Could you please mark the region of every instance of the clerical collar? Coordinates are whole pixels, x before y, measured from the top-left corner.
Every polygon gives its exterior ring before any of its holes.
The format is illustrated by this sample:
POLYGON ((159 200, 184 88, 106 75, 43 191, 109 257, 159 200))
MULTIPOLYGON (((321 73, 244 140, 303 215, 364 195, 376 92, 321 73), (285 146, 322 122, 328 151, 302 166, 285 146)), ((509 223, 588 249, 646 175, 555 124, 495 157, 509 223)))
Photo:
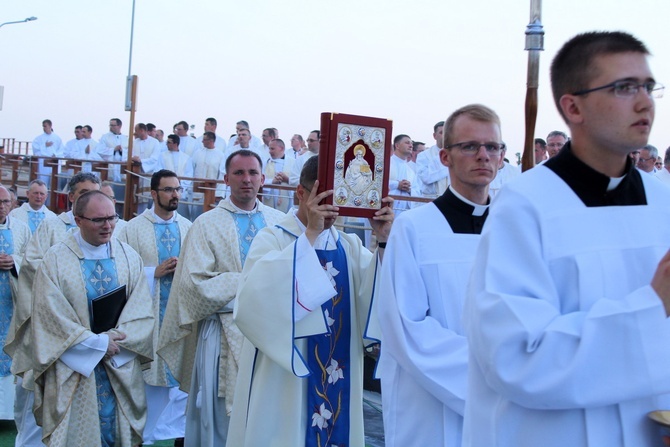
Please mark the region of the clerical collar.
POLYGON ((432 201, 438 209, 443 215, 454 233, 463 234, 481 234, 482 229, 488 215, 489 205, 478 205, 469 201, 459 194, 449 186, 443 195, 432 201))
POLYGON ((96 246, 93 245, 84 240, 79 231, 74 236, 78 244, 81 249, 85 259, 106 259, 111 257, 111 246, 110 242, 96 246))
POLYGON ((568 142, 559 153, 547 161, 544 166, 550 169, 564 181, 587 207, 645 205, 647 204, 645 191, 640 172, 634 166, 631 158, 627 158, 624 176, 617 178, 611 178, 595 170, 576 157, 571 148, 572 143, 568 142))
POLYGON ((173 214, 171 218, 166 220, 163 219, 155 213, 155 208, 156 204, 151 209, 151 211, 156 222, 156 223, 161 224, 169 224, 175 221, 177 212, 173 212, 173 214))
POLYGON ((458 199, 474 208, 473 209, 471 214, 474 216, 481 216, 487 211, 490 204, 490 196, 487 200, 487 204, 485 205, 476 204, 463 196, 454 188, 450 184, 449 189, 458 199))
POLYGON ((233 208, 235 213, 242 214, 253 214, 257 212, 258 212, 258 200, 256 200, 254 207, 252 210, 244 210, 237 206, 230 200, 229 202, 232 207, 233 208))

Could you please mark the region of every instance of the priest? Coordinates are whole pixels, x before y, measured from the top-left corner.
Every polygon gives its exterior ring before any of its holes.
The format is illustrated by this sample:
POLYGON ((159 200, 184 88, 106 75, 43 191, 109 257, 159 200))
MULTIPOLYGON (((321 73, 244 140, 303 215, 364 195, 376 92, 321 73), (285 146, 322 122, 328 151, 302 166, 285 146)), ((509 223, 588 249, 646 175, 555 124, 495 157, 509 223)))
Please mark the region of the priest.
POLYGON ((393 219, 392 198, 383 198, 384 205, 370 221, 381 247, 377 253, 370 252, 357 236, 336 231, 332 226, 338 215, 338 207, 320 203, 334 192, 330 190, 317 194, 318 155, 305 162, 296 193, 300 203, 297 210, 293 209, 275 226, 263 229, 255 239, 244 268, 235 310, 235 321, 245 337, 229 434, 229 445, 249 447, 268 445, 294 446, 337 445, 364 446, 362 395, 364 345, 377 342, 366 335, 369 320, 377 321, 371 310, 377 270, 393 219))
POLYGON ((93 445, 131 447, 141 443, 146 416, 146 406, 142 371, 152 359, 153 337, 153 316, 150 297, 141 259, 131 247, 111 238, 117 218, 112 200, 100 191, 89 191, 76 201, 74 213, 80 232, 68 234, 65 240, 48 250, 35 276, 32 323, 33 363, 35 382, 35 418, 42 427, 44 443, 52 447, 85 447, 93 445), (93 318, 90 309, 92 300, 125 285, 127 301, 114 327, 99 333, 92 332, 93 318))

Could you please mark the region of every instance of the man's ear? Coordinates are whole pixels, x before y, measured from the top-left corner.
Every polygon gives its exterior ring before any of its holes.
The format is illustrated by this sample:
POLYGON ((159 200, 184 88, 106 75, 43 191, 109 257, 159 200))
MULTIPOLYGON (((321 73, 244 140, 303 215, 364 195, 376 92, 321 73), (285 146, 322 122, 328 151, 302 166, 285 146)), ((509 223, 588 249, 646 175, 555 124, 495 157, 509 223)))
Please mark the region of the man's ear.
POLYGON ((568 123, 573 123, 578 124, 583 122, 583 118, 581 101, 580 97, 568 94, 564 94, 559 100, 559 104, 564 115, 568 123))

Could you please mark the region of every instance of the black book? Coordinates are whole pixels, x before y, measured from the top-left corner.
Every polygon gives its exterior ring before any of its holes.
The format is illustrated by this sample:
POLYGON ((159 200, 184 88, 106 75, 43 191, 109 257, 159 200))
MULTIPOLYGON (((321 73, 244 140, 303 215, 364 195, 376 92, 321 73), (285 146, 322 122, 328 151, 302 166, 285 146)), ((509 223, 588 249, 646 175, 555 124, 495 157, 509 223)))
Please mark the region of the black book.
POLYGON ((127 301, 126 294, 126 286, 125 284, 92 300, 90 305, 91 323, 91 330, 96 334, 102 333, 116 327, 119 318, 127 301))

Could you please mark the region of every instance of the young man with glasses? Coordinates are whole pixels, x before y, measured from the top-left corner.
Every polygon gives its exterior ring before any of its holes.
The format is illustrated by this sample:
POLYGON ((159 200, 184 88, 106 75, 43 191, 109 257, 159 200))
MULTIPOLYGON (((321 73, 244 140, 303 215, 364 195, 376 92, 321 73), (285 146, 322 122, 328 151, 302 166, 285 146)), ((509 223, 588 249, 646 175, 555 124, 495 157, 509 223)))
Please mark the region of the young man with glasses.
POLYGON ((555 157, 506 186, 497 197, 484 230, 473 269, 463 318, 470 347, 469 390, 465 412, 464 445, 473 447, 534 446, 554 447, 619 446, 659 446, 659 433, 646 413, 669 407, 670 384, 670 262, 670 227, 651 232, 631 231, 644 222, 670 222, 670 197, 665 186, 635 169, 628 154, 646 145, 654 118, 654 97, 660 97, 663 87, 655 81, 648 64, 649 51, 641 41, 624 32, 592 32, 575 36, 560 49, 550 68, 554 100, 571 133, 571 139, 555 157))
MULTIPOLYGON (((192 223, 177 212, 181 195, 183 189, 176 174, 167 170, 159 170, 151 176, 151 194, 154 206, 129 221, 117 237, 135 249, 141 257, 144 264, 144 270, 154 302, 154 336, 157 341, 165 312, 181 248, 192 223)), ((160 440, 184 437, 185 423, 185 414, 187 395, 178 388, 178 384, 161 358, 155 356, 150 368, 144 371, 144 376, 148 410, 144 438, 145 443, 160 440)))
POLYGON ((378 372, 381 379, 386 447, 397 447, 413 445, 454 447, 461 445, 463 414, 467 389, 468 345, 461 322, 462 308, 466 293, 467 280, 490 204, 489 187, 502 164, 504 153, 499 119, 496 113, 487 107, 475 104, 460 108, 446 120, 444 148, 439 153, 443 165, 448 168, 451 183, 443 194, 431 203, 403 213, 395 220, 387 245, 377 308, 383 336, 378 372))
POLYGON ((36 273, 34 285, 33 314, 31 320, 33 366, 35 382, 35 418, 41 426, 45 443, 53 447, 116 445, 136 446, 142 442, 142 431, 146 417, 146 403, 142 371, 153 358, 153 322, 152 302, 139 255, 129 246, 112 237, 117 217, 112 200, 102 192, 94 190, 79 196, 73 208, 79 232, 69 232, 63 241, 48 250, 36 273), (125 305, 114 327, 102 332, 92 332, 95 321, 90 311, 92 301, 121 287, 125 286, 125 305))

